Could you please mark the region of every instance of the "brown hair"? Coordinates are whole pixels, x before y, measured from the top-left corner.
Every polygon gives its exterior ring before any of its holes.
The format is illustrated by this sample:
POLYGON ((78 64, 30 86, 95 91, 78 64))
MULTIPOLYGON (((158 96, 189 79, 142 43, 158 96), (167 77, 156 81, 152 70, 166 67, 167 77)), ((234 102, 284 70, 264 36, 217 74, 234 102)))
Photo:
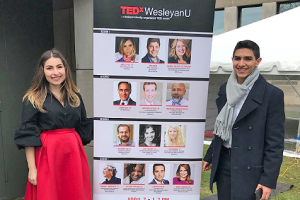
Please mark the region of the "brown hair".
POLYGON ((62 99, 67 98, 69 105, 73 107, 78 107, 80 104, 80 100, 76 93, 80 93, 78 89, 73 82, 70 67, 64 57, 59 51, 55 49, 51 49, 43 53, 38 62, 37 68, 34 76, 32 82, 31 86, 23 97, 23 101, 28 100, 32 104, 34 108, 38 109, 41 113, 46 113, 47 111, 43 109, 43 105, 47 95, 47 91, 49 86, 49 84, 45 77, 44 70, 44 65, 46 61, 50 58, 60 58, 64 66, 66 76, 65 80, 61 83, 62 99))
POLYGON ((122 127, 127 127, 129 132, 130 132, 130 128, 129 125, 125 124, 119 124, 117 127, 117 131, 119 134, 119 128, 122 127))
POLYGON ((186 183, 191 183, 191 177, 190 179, 191 172, 189 164, 180 164, 178 167, 178 168, 176 172, 177 179, 178 181, 182 180, 179 178, 181 177, 180 174, 180 168, 182 167, 186 169, 188 173, 188 174, 185 180, 186 183))
POLYGON ((145 85, 155 85, 155 90, 157 90, 157 84, 154 82, 144 82, 143 87, 144 92, 145 90, 145 85))

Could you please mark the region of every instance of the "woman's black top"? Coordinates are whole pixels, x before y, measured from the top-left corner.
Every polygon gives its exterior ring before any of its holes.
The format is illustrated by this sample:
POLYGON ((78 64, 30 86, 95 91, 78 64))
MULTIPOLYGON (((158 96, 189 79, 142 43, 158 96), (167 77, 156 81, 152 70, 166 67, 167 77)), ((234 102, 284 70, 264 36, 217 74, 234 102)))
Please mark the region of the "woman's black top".
POLYGON ((23 103, 22 118, 22 125, 16 130, 15 135, 15 142, 18 148, 21 149, 25 147, 35 147, 42 146, 42 143, 40 139, 40 132, 44 130, 49 130, 70 128, 74 128, 80 136, 82 140, 83 145, 88 144, 93 138, 93 120, 86 117, 86 112, 85 107, 80 94, 77 94, 80 100, 80 105, 77 107, 71 107, 66 99, 63 106, 49 90, 42 108, 48 112, 46 113, 42 113, 31 104, 26 98, 23 103))

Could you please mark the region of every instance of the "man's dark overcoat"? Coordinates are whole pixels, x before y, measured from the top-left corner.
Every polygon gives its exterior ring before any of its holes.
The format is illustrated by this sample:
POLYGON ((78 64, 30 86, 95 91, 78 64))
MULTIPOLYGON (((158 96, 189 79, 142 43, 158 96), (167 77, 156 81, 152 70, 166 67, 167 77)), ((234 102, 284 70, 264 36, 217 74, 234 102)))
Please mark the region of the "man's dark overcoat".
MULTIPOLYGON (((270 188, 275 188, 283 156, 284 144, 284 123, 285 119, 284 108, 284 96, 283 91, 270 84, 260 75, 258 79, 253 86, 246 99, 232 128, 231 168, 231 199, 238 200, 251 200, 255 199, 254 191, 259 183, 270 188)), ((204 158, 205 162, 212 163, 210 186, 212 191, 212 185, 215 181, 220 152, 223 141, 220 137, 215 136, 204 158)), ((227 101, 226 94, 226 83, 221 86, 216 102, 219 113, 227 101)))

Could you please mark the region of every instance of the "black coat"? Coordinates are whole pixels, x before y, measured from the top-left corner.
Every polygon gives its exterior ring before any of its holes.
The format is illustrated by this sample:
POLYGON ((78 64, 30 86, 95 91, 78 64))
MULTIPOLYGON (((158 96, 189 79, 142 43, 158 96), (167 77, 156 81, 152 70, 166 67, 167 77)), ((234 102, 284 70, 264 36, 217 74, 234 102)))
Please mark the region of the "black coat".
MULTIPOLYGON (((284 144, 284 123, 285 119, 284 108, 284 95, 282 91, 269 83, 260 75, 250 91, 234 124, 232 130, 231 166, 231 195, 232 199, 243 200, 250 200, 255 199, 254 192, 259 183, 270 188, 275 188, 283 156, 284 144)), ((223 142, 220 137, 215 136, 204 158, 205 161, 212 164, 210 184, 211 191, 213 182, 215 182, 215 177, 219 159, 221 147, 223 142)), ((221 86, 216 102, 219 113, 227 101, 226 94, 226 83, 221 86)))

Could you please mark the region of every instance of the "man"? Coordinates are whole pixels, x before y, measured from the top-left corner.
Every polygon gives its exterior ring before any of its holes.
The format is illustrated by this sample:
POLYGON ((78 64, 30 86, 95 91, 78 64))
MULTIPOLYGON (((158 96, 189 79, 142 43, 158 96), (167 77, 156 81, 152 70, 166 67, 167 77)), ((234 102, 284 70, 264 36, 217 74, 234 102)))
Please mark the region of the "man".
POLYGON ((140 105, 161 105, 161 102, 160 102, 156 100, 155 99, 156 94, 157 90, 157 84, 154 82, 144 82, 143 86, 143 90, 145 98, 140 101, 140 105))
POLYGON ((143 172, 144 170, 145 164, 128 164, 126 168, 125 167, 127 175, 124 179, 123 182, 125 184, 145 184, 145 177, 143 172))
POLYGON ((211 191, 213 182, 217 182, 218 200, 228 200, 232 199, 245 200, 255 200, 255 191, 261 188, 262 192, 261 200, 269 198, 271 191, 275 188, 282 160, 284 147, 284 123, 285 119, 284 108, 284 95, 282 91, 269 83, 260 75, 257 67, 261 61, 259 48, 257 44, 249 40, 238 42, 233 52, 232 62, 233 62, 233 71, 227 82, 221 86, 216 102, 219 113, 215 123, 214 138, 204 158, 202 165, 203 172, 211 168, 211 174, 210 185, 211 191))
POLYGON ((131 89, 131 83, 129 82, 119 82, 118 85, 118 92, 120 99, 121 100, 117 100, 113 102, 113 105, 136 105, 136 102, 131 99, 130 96, 132 90, 131 89))
POLYGON ((117 128, 117 134, 119 141, 114 145, 123 146, 135 146, 135 142, 131 140, 130 139, 131 132, 130 131, 130 127, 128 125, 124 124, 119 124, 117 128))
POLYGON ((160 46, 160 39, 158 38, 148 38, 147 43, 147 48, 148 52, 142 59, 142 63, 163 63, 165 62, 157 57, 159 56, 157 56, 159 52, 160 46))
POLYGON ((106 179, 105 180, 103 183, 104 184, 121 184, 121 179, 116 177, 116 175, 117 171, 115 166, 113 165, 106 165, 106 166, 103 170, 103 175, 106 179))
POLYGON ((152 184, 169 184, 169 181, 164 179, 163 179, 165 175, 165 168, 164 164, 154 164, 153 167, 153 171, 154 179, 149 183, 152 184))
POLYGON ((171 85, 173 86, 172 87, 171 92, 172 100, 166 102, 166 105, 181 106, 188 106, 188 100, 185 99, 184 96, 186 93, 185 84, 183 83, 175 83, 171 85))

